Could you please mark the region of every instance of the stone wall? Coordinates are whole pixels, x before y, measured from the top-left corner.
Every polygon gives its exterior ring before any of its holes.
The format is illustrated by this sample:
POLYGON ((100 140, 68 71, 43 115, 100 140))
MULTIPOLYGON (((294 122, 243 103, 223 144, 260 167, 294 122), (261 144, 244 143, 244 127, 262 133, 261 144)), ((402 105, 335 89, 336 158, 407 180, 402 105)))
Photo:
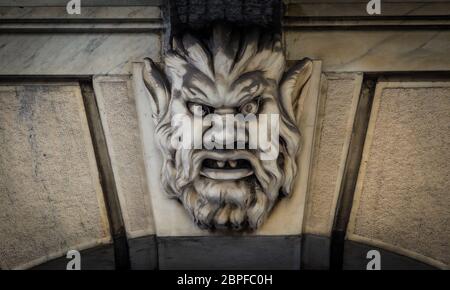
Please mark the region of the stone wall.
POLYGON ((437 267, 446 268, 450 261, 448 248, 450 234, 449 215, 450 201, 448 197, 450 187, 448 161, 450 157, 450 139, 448 134, 450 127, 450 115, 449 82, 427 82, 413 81, 391 82, 387 81, 378 83, 364 150, 350 223, 347 234, 350 240, 369 243, 410 256, 437 267))
POLYGON ((65 254, 70 249, 84 249, 111 242, 108 221, 94 153, 79 85, 75 83, 46 83, 13 84, 0 86, 0 136, 1 148, 0 161, 1 215, 0 264, 2 268, 27 268, 65 254))

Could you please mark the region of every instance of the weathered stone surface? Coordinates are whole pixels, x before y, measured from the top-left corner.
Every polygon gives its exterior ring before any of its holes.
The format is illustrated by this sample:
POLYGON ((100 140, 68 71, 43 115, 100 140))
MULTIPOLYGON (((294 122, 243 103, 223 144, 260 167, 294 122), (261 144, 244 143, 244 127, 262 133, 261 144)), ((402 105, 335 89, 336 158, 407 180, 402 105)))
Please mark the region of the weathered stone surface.
POLYGON ((450 83, 428 82, 383 82, 378 84, 376 93, 363 156, 348 233, 351 240, 374 244, 395 252, 412 257, 438 267, 445 268, 450 264, 450 173, 449 161, 450 157, 450 83))
POLYGON ((149 236, 145 236, 127 240, 128 241, 130 257, 130 266, 132 270, 153 270, 157 269, 158 263, 158 254, 156 242, 156 237, 153 235, 149 236))
POLYGON ((290 236, 220 236, 192 237, 163 237, 157 238, 158 244, 159 268, 165 270, 279 270, 299 270, 300 266, 300 258, 301 240, 300 236, 294 235, 290 236))
POLYGON ((96 77, 94 80, 94 87, 108 148, 108 152, 110 157, 126 229, 128 238, 154 234, 153 220, 149 194, 146 181, 143 159, 142 146, 137 118, 135 99, 129 84, 129 77, 125 76, 123 77, 96 77))
MULTIPOLYGON (((109 244, 105 245, 102 245, 86 249, 80 252, 81 261, 80 262, 80 269, 84 271, 85 270, 113 270, 116 268, 115 265, 114 248, 113 244, 109 244)), ((57 258, 31 268, 33 270, 66 270, 67 264, 71 259, 67 259, 65 255, 64 256, 57 258)))
POLYGON ((109 228, 93 150, 79 87, 77 83, 59 84, 47 84, 0 85, 0 248, 0 268, 26 268, 63 255, 70 249, 82 249, 110 241, 109 228))
MULTIPOLYGON (((157 235, 166 237, 177 236, 198 236, 223 235, 220 231, 209 231, 198 228, 180 203, 176 203, 165 194, 161 185, 161 176, 162 158, 154 137, 155 126, 150 103, 148 92, 140 75, 142 71, 142 64, 136 63, 133 72, 133 86, 136 96, 137 108, 144 148, 144 155, 147 178, 149 184, 157 235)), ((314 61, 313 66, 313 72, 307 88, 303 89, 303 95, 297 109, 300 116, 299 127, 302 134, 302 148, 296 159, 299 165, 299 170, 291 196, 280 200, 273 210, 268 220, 258 230, 251 233, 244 232, 243 235, 297 235, 301 233, 306 193, 308 181, 312 147, 316 116, 319 84, 321 75, 321 63, 314 61)))
POLYGON ((236 25, 253 25, 268 26, 272 28, 278 28, 281 26, 282 10, 282 0, 197 0, 193 1, 185 0, 171 0, 169 14, 168 16, 171 26, 177 30, 189 27, 194 29, 199 28, 207 28, 214 21, 221 21, 230 22, 236 25))
MULTIPOLYGON (((334 1, 324 0, 326 1, 294 0, 284 1, 287 5, 285 16, 298 17, 326 17, 335 16, 339 17, 344 16, 358 16, 363 17, 368 16, 366 7, 369 0, 361 0, 334 1)), ((446 1, 433 0, 429 1, 401 1, 391 0, 392 1, 382 0, 382 16, 404 16, 413 18, 415 16, 436 16, 438 15, 447 16, 450 8, 450 3, 446 1)), ((384 18, 382 21, 386 21, 384 18)))
POLYGON ((450 58, 448 53, 450 46, 450 30, 415 30, 409 29, 405 31, 398 30, 349 30, 339 29, 326 31, 318 30, 285 30, 287 58, 291 60, 301 59, 306 56, 323 61, 323 70, 331 72, 379 71, 431 71, 448 70, 450 66, 450 58))
POLYGON ((149 56, 158 61, 160 57, 160 37, 158 33, 129 33, 125 34, 113 33, 64 33, 8 34, 0 34, 0 75, 85 75, 108 74, 129 74, 132 61, 140 60, 149 56))
POLYGON ((330 238, 323 236, 308 234, 303 234, 302 237, 301 260, 301 270, 328 270, 330 265, 330 238))
MULTIPOLYGON (((82 5, 81 14, 68 14, 65 5, 62 5, 58 7, 53 6, 49 7, 10 7, 0 6, 0 16, 4 19, 16 20, 27 19, 53 20, 58 19, 82 19, 85 21, 92 19, 107 19, 111 21, 111 19, 119 20, 128 19, 126 20, 137 19, 159 19, 161 16, 160 8, 155 6, 146 6, 112 7, 108 5, 107 7, 87 7, 82 5)), ((62 2, 67 4, 69 1, 64 0, 62 2)))
MULTIPOLYGON (((158 6, 162 5, 164 0, 125 0, 127 1, 121 0, 89 0, 89 6, 124 6, 125 4, 130 6, 134 6, 151 5, 158 6)), ((41 7, 52 6, 50 7, 59 6, 66 7, 68 0, 42 0, 38 1, 32 0, 2 0, 2 6, 10 6, 33 7, 37 6, 41 7)))
POLYGON ((325 87, 325 91, 321 96, 321 105, 318 123, 318 130, 316 137, 314 162, 309 193, 307 197, 307 202, 305 215, 304 230, 305 233, 330 236, 335 212, 336 203, 342 178, 342 174, 345 164, 355 111, 356 104, 359 96, 359 92, 362 78, 360 74, 350 74, 342 73, 340 74, 329 74, 325 75, 326 82, 325 87))
POLYGON ((266 220, 279 199, 290 195, 297 176, 297 156, 301 146, 300 116, 297 105, 306 94, 313 69, 313 61, 306 59, 297 62, 287 70, 280 35, 264 30, 255 30, 250 33, 242 33, 235 28, 216 25, 206 38, 186 34, 174 38, 174 50, 167 53, 164 73, 149 59, 144 60, 143 79, 147 89, 156 127, 155 137, 163 159, 161 182, 167 195, 180 201, 198 226, 212 230, 223 229, 238 231, 259 229, 266 220), (174 136, 180 136, 184 143, 182 148, 174 144, 174 136), (253 117, 255 122, 248 122, 238 116, 253 117), (264 121, 265 117, 276 119, 277 123, 264 121))
POLYGON ((376 247, 351 241, 345 241, 344 257, 343 262, 343 270, 367 270, 367 265, 370 259, 367 259, 367 253, 372 250, 376 250, 380 252, 381 270, 437 270, 437 268, 409 257, 392 252, 385 249, 376 247))

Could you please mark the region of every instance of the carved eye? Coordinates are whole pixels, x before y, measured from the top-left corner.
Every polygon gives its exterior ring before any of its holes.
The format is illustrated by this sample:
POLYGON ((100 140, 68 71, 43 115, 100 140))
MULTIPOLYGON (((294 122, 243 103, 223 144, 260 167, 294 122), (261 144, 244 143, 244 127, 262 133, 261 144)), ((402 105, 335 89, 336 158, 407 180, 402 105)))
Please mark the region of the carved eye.
POLYGON ((258 112, 259 106, 259 98, 257 98, 253 100, 247 103, 246 103, 240 107, 240 112, 246 115, 247 114, 255 114, 258 112))
POLYGON ((210 107, 205 105, 194 103, 188 103, 188 107, 192 114, 196 116, 203 116, 207 115, 211 113, 211 111, 210 107))

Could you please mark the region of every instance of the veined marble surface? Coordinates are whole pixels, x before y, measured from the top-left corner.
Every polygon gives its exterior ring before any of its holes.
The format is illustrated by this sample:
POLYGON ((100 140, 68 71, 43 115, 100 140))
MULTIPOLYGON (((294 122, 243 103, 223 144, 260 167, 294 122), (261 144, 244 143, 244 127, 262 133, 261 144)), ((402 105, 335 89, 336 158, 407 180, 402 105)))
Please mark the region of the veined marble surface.
MULTIPOLYGON (((313 1, 309 0, 286 0, 284 1, 287 5, 286 12, 286 16, 303 17, 301 16, 312 17, 323 16, 327 17, 332 16, 368 16, 366 9, 367 4, 370 0, 349 0, 343 1, 317 0, 313 1)), ((383 16, 416 16, 439 15, 448 15, 449 11, 450 3, 445 0, 410 1, 406 0, 401 1, 395 0, 382 0, 382 12, 383 16)))
POLYGON ((316 30, 306 30, 302 31, 290 30, 285 31, 287 59, 294 60, 307 56, 314 59, 322 59, 324 71, 348 72, 367 71, 437 71, 450 69, 450 30, 381 30, 375 31, 347 30, 330 30, 326 31, 316 30))
POLYGON ((0 75, 84 75, 107 74, 130 74, 131 62, 141 60, 145 57, 150 57, 156 61, 160 61, 161 38, 159 33, 55 33, 46 33, 24 34, 0 34, 0 75))
POLYGON ((0 17, 3 19, 13 19, 17 20, 36 19, 81 19, 85 20, 90 19, 143 19, 147 20, 152 19, 161 19, 161 12, 159 7, 155 6, 144 6, 108 7, 87 7, 81 6, 81 15, 75 14, 69 15, 64 6, 55 7, 5 7, 0 6, 0 17))
MULTIPOLYGON (((89 0, 89 6, 113 6, 134 5, 138 6, 141 5, 153 5, 157 6, 162 4, 163 0, 89 0)), ((38 0, 40 1, 32 0, 0 0, 0 6, 23 6, 27 7, 32 6, 66 6, 68 1, 69 0, 38 0)))

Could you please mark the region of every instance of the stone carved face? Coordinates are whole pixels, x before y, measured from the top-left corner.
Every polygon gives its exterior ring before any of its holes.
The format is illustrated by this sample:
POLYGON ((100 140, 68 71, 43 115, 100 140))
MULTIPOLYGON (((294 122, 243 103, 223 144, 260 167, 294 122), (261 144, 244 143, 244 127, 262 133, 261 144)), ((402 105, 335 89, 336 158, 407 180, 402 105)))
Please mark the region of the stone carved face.
POLYGON ((148 90, 156 126, 155 136, 163 156, 162 185, 168 195, 178 199, 188 211, 196 224, 203 228, 215 229, 254 230, 262 224, 280 197, 289 195, 297 172, 296 156, 300 146, 300 133, 297 126, 297 106, 301 91, 311 75, 312 63, 308 58, 298 62, 285 72, 285 59, 279 35, 262 32, 256 29, 244 33, 219 26, 214 28, 209 39, 198 39, 188 33, 173 40, 172 50, 167 53, 165 59, 165 74, 161 73, 151 59, 146 59, 143 71, 144 82, 148 90), (279 136, 269 142, 279 144, 276 158, 265 160, 260 155, 265 151, 258 146, 249 149, 248 143, 244 149, 226 149, 227 135, 233 134, 235 140, 248 141, 248 136, 257 132, 249 132, 249 124, 236 122, 234 126, 244 128, 240 131, 218 128, 202 123, 194 123, 194 116, 204 117, 212 113, 220 120, 231 114, 255 114, 258 122, 261 114, 276 115, 279 121, 279 136), (180 114, 190 116, 191 128, 200 131, 194 142, 204 143, 207 135, 214 134, 213 142, 224 146, 208 150, 204 147, 197 149, 176 148, 171 145, 171 138, 183 129, 173 125, 173 117, 180 114))

